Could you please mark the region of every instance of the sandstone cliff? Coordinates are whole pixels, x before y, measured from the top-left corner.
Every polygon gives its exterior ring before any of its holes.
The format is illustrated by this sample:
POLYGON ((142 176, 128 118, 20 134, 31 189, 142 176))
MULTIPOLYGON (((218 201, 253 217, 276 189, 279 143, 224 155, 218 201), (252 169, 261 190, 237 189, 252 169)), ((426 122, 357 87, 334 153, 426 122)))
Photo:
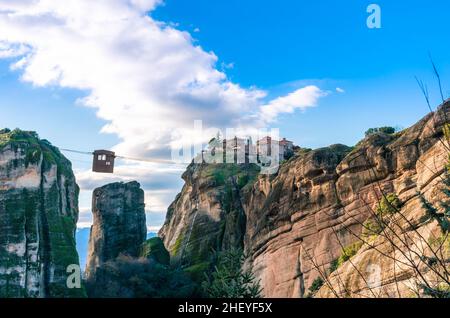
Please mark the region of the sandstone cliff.
POLYGON ((79 263, 74 238, 78 214, 78 188, 71 167, 71 163, 54 147, 47 140, 40 140, 36 133, 17 130, 11 131, 6 129, 0 131, 0 297, 79 297, 84 295, 84 288, 68 289, 66 285, 67 275, 66 270, 69 265, 79 263))
POLYGON ((119 183, 113 183, 94 190, 92 201, 93 223, 90 235, 88 256, 85 274, 88 280, 93 278, 97 269, 104 263, 117 258, 121 253, 133 257, 138 257, 141 249, 142 244, 146 238, 146 222, 144 200, 144 193, 138 182, 133 182, 125 183, 121 182, 119 183))
POLYGON ((255 182, 259 169, 254 165, 229 165, 225 164, 209 165, 201 165, 191 164, 182 177, 186 181, 182 191, 168 209, 167 221, 158 234, 163 238, 166 248, 171 252, 171 260, 173 265, 181 265, 189 272, 200 273, 203 278, 202 271, 206 269, 210 264, 212 250, 220 250, 235 247, 243 247, 246 224, 246 220, 243 202, 243 194, 250 190, 251 185, 255 182))
MULTIPOLYGON (((243 187, 236 186, 236 176, 247 171, 246 167, 207 165, 190 165, 183 177, 186 183, 181 192, 169 208, 165 224, 159 233, 174 260, 188 265, 199 264, 208 260, 208 253, 211 248, 218 250, 242 244, 248 257, 247 262, 261 283, 265 297, 305 297, 321 271, 328 277, 335 260, 341 256, 344 248, 358 241, 363 228, 362 223, 372 217, 372 211, 376 209, 383 194, 394 194, 402 203, 402 213, 420 229, 426 239, 435 231, 436 224, 419 221, 424 213, 419 194, 434 203, 438 200, 438 186, 447 158, 447 153, 440 139, 443 134, 443 120, 450 107, 448 101, 437 113, 428 115, 412 127, 396 134, 375 133, 369 136, 352 148, 340 145, 309 151, 300 151, 287 162, 282 164, 277 176, 251 176, 243 187), (215 176, 218 171, 238 169, 221 182, 217 182, 215 176)), ((336 296, 372 295, 364 291, 365 278, 354 274, 359 270, 350 264, 359 263, 366 266, 370 263, 381 265, 381 286, 377 287, 383 296, 405 297, 409 291, 408 283, 412 278, 410 271, 403 269, 403 272, 387 261, 380 258, 373 248, 366 246, 361 248, 351 260, 346 262, 330 276, 330 286, 324 286, 317 296, 327 297, 336 296), (393 279, 404 283, 393 292, 393 279), (352 290, 341 286, 354 286, 352 290), (330 291, 337 289, 338 295, 330 291)), ((377 244, 383 245, 382 238, 378 238, 377 244)))
MULTIPOLYGON (((372 153, 365 151, 375 169, 375 173, 368 173, 365 178, 358 175, 356 195, 351 201, 375 208, 382 192, 396 194, 401 202, 398 212, 394 213, 387 222, 387 226, 380 234, 364 239, 361 247, 356 254, 330 275, 325 285, 320 290, 316 297, 418 297, 421 292, 423 282, 434 284, 440 289, 448 291, 448 286, 437 275, 441 267, 429 265, 435 254, 443 261, 442 268, 448 273, 450 257, 450 244, 448 235, 444 237, 441 226, 433 219, 428 217, 423 203, 424 199, 433 206, 441 208, 443 202, 449 201, 445 194, 446 167, 449 157, 448 135, 444 138, 444 127, 450 117, 450 102, 448 101, 435 113, 427 116, 417 124, 406 130, 395 139, 377 146, 372 153), (378 191, 369 191, 370 187, 378 188, 378 191), (374 192, 378 196, 373 198, 374 192)), ((338 172, 357 166, 358 158, 350 157, 338 167, 338 172)), ((448 274, 443 278, 448 279, 448 274)))

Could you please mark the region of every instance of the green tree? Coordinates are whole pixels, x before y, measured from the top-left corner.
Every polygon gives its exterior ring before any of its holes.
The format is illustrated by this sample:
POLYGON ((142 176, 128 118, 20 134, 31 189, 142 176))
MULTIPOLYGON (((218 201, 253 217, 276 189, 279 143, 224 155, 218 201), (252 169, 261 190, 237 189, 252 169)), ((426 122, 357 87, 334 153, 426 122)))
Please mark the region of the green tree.
POLYGON ((85 282, 87 287, 88 297, 93 298, 182 298, 199 297, 200 293, 199 286, 190 278, 188 274, 179 269, 160 264, 153 259, 141 258, 135 258, 124 255, 119 255, 116 259, 103 263, 96 271, 95 277, 85 282))
POLYGON ((397 131, 396 130, 394 127, 384 126, 386 127, 371 128, 366 131, 365 134, 366 137, 373 134, 378 133, 393 134, 397 131))
POLYGON ((319 290, 323 285, 324 283, 324 281, 320 276, 316 278, 311 285, 308 290, 309 290, 309 292, 306 297, 309 298, 313 297, 319 290))
POLYGON ((377 210, 378 216, 382 218, 386 216, 388 216, 394 214, 399 211, 402 206, 402 202, 399 200, 398 196, 394 193, 390 193, 388 194, 383 196, 380 201, 377 210))
POLYGON ((214 271, 212 273, 202 284, 203 289, 208 296, 212 298, 260 298, 261 296, 262 290, 259 283, 255 278, 251 270, 245 270, 243 267, 245 257, 241 249, 235 249, 223 252, 218 255, 217 265, 214 267, 214 271))

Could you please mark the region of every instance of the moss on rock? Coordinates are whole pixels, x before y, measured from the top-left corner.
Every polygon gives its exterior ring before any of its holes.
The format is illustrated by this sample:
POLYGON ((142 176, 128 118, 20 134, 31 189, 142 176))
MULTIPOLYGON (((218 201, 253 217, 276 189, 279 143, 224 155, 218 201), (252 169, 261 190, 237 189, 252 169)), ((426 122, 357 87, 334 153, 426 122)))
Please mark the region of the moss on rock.
POLYGON ((145 258, 152 259, 159 263, 163 265, 170 265, 170 254, 166 249, 162 240, 158 236, 153 238, 149 239, 142 244, 140 256, 145 258))
POLYGON ((0 297, 82 297, 86 295, 83 287, 71 289, 66 286, 68 276, 67 269, 69 265, 79 264, 74 235, 78 218, 78 187, 69 161, 62 155, 58 149, 45 140, 41 140, 35 132, 4 129, 0 131, 0 151, 5 159, 0 166, 0 179, 7 180, 0 191, 0 273, 0 297), (23 183, 14 181, 19 178, 30 180, 23 183))

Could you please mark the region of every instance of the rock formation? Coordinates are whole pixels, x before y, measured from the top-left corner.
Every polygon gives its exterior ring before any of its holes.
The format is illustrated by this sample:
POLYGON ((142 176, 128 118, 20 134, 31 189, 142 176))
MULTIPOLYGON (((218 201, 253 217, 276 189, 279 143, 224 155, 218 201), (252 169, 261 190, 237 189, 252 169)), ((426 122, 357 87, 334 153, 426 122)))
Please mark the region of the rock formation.
POLYGON ((243 247, 245 228, 245 214, 242 197, 243 193, 249 191, 258 173, 258 167, 254 165, 229 165, 225 164, 209 165, 199 165, 191 164, 182 177, 186 181, 182 191, 171 205, 168 210, 166 223, 159 232, 159 236, 163 238, 166 247, 170 251, 172 264, 185 266, 188 270, 201 271, 208 267, 212 250, 219 250, 234 247, 243 247))
POLYGON ((132 182, 126 183, 120 182, 110 184, 94 190, 92 201, 93 223, 90 235, 88 256, 85 274, 87 279, 92 279, 95 275, 95 271, 104 263, 117 258, 121 253, 133 257, 138 257, 141 249, 142 244, 146 238, 146 222, 144 200, 144 193, 138 182, 132 182))
POLYGON ((54 147, 47 140, 40 140, 36 133, 17 130, 11 131, 5 129, 0 131, 0 297, 82 297, 85 293, 83 288, 68 289, 66 283, 68 265, 78 264, 78 257, 75 246, 75 231, 78 218, 78 189, 71 167, 71 163, 54 147))
MULTIPOLYGON (((355 173, 339 180, 341 185, 358 186, 352 189, 358 196, 345 195, 343 202, 351 202, 359 205, 363 202, 375 209, 382 189, 384 193, 395 193, 402 203, 400 211, 391 217, 390 227, 378 235, 367 240, 353 257, 330 275, 328 282, 320 290, 316 297, 417 297, 418 285, 424 282, 412 269, 412 265, 417 266, 427 282, 432 282, 435 278, 429 267, 423 265, 419 258, 431 256, 429 247, 436 249, 435 242, 443 237, 438 223, 427 218, 422 198, 437 208, 446 199, 443 190, 446 166, 449 160, 448 143, 443 134, 445 124, 450 115, 450 103, 448 100, 436 113, 430 114, 414 126, 404 131, 393 140, 372 146, 364 142, 362 146, 374 167, 375 173, 370 173, 367 169, 363 170, 365 177, 355 173), (379 191, 373 191, 369 192, 370 187, 376 187, 379 191), (378 197, 371 197, 376 192, 378 197)), ((355 153, 338 166, 338 171, 344 171, 364 165, 359 154, 355 153)), ((439 253, 442 260, 446 260, 447 271, 450 254, 449 238, 442 240, 443 249, 439 253)), ((362 213, 363 208, 355 209, 355 213, 362 213)))
MULTIPOLYGON (((395 134, 376 133, 367 137, 352 148, 340 145, 309 151, 298 151, 294 157, 282 165, 277 175, 266 176, 249 173, 242 187, 238 186, 238 177, 250 169, 234 165, 190 165, 183 176, 185 184, 181 192, 169 208, 165 224, 159 233, 171 254, 173 262, 182 262, 186 267, 208 262, 211 248, 218 250, 234 246, 243 246, 247 256, 247 263, 260 280, 265 297, 305 297, 321 269, 328 275, 333 262, 342 254, 342 248, 360 240, 353 234, 362 232, 362 223, 371 217, 371 213, 379 204, 382 193, 393 193, 403 202, 402 211, 410 220, 415 220, 414 226, 423 230, 425 237, 434 231, 433 225, 419 221, 424 212, 419 197, 419 193, 434 204, 438 199, 439 178, 444 172, 447 153, 442 141, 444 118, 449 117, 450 103, 446 102, 438 112, 428 115, 412 127, 395 134), (223 171, 228 171, 234 170, 223 178, 223 171)), ((378 257, 373 248, 367 246, 360 249, 350 262, 344 263, 329 279, 342 296, 354 296, 360 293, 370 296, 364 289, 364 278, 355 275, 356 270, 351 263, 366 265, 377 260, 382 272, 380 291, 392 297, 407 296, 412 273, 405 270, 394 269, 392 264, 378 257), (405 284, 393 291, 394 277, 405 284), (353 290, 339 289, 339 285, 354 286, 353 290)), ((336 296, 325 285, 317 295, 324 297, 336 296)), ((378 243, 382 249, 384 243, 380 237, 378 243)))
POLYGON ((86 288, 89 297, 98 298, 140 298, 169 297, 184 298, 197 296, 197 286, 187 274, 177 268, 170 268, 170 256, 161 239, 156 237, 146 240, 146 224, 144 206, 144 193, 137 181, 128 183, 114 183, 94 190, 93 197, 93 209, 94 218, 90 236, 88 260, 86 270, 86 288))

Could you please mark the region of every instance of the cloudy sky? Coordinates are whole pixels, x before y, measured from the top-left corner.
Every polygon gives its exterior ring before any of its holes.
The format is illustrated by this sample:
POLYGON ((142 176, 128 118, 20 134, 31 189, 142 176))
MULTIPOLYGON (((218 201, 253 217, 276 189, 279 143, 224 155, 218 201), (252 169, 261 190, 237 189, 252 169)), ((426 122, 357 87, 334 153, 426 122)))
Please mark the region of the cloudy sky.
MULTIPOLYGON (((279 128, 282 135, 302 146, 315 148, 335 143, 355 144, 367 128, 382 125, 406 127, 418 120, 427 111, 415 82, 415 75, 429 83, 434 103, 438 101, 428 56, 431 52, 445 83, 450 83, 448 29, 446 14, 450 8, 449 1, 377 1, 382 10, 382 29, 368 29, 366 23, 369 1, 357 0, 350 2, 324 0, 314 1, 214 0, 64 0, 0 0, 0 127, 34 130, 59 147, 88 151, 96 149, 111 149, 124 156, 169 159, 171 151, 189 139, 199 143, 209 140, 217 130, 232 127, 246 129, 279 128), (199 135, 193 129, 195 120, 202 120, 205 133, 199 135)), ((181 189, 183 165, 177 165, 119 161, 115 175, 101 175, 90 172, 90 157, 68 153, 82 189, 80 200, 80 227, 91 223, 90 204, 92 189, 112 181, 138 180, 145 190, 148 227, 154 229, 162 224, 167 206, 181 189)))

